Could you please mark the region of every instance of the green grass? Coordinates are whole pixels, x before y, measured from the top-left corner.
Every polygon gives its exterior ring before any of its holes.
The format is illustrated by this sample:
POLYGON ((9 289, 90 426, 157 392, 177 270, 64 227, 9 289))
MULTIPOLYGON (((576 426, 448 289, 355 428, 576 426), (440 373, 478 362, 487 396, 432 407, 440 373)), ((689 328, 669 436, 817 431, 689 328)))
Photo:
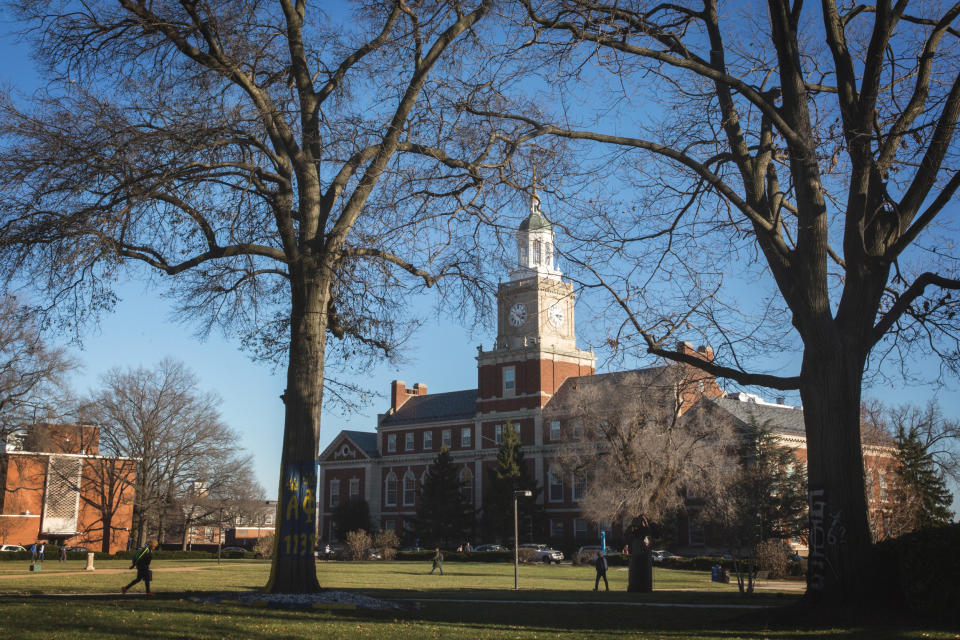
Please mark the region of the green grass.
MULTIPOLYGON (((376 597, 413 600, 420 605, 400 611, 297 611, 257 608, 228 603, 202 604, 189 599, 191 592, 258 590, 266 581, 270 565, 255 561, 224 561, 220 568, 215 561, 154 561, 156 599, 125 597, 113 594, 134 575, 126 561, 98 561, 96 572, 82 572, 84 562, 46 563, 40 573, 28 573, 25 567, 0 566, 0 637, 13 639, 66 638, 369 638, 384 639, 417 638, 498 639, 557 638, 568 640, 583 638, 724 638, 960 638, 959 634, 891 621, 841 628, 771 624, 772 609, 758 612, 729 608, 637 607, 627 603, 687 603, 733 605, 745 602, 733 585, 710 583, 708 573, 656 569, 654 594, 626 594, 626 571, 611 567, 611 593, 593 593, 593 570, 589 567, 522 565, 519 591, 513 591, 513 568, 509 564, 446 563, 444 576, 428 575, 429 563, 320 563, 317 571, 324 588, 362 592, 376 597), (51 593, 71 593, 72 597, 51 597, 51 593), (486 600, 459 604, 448 600, 486 600)), ((794 602, 799 593, 761 593, 750 603, 775 604, 794 602)))

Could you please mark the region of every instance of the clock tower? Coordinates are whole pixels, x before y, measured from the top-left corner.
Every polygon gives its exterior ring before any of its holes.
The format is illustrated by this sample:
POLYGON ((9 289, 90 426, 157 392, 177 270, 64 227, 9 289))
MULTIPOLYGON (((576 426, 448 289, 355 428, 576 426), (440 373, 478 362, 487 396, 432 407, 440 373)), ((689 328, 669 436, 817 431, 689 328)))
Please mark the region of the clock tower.
POLYGON ((562 274, 554 262, 554 235, 551 224, 540 211, 540 202, 535 190, 531 199, 529 215, 520 225, 516 234, 517 262, 511 273, 511 280, 500 284, 498 291, 498 326, 496 342, 490 351, 480 351, 478 355, 478 408, 480 412, 542 407, 566 378, 594 373, 595 358, 592 353, 577 349, 574 320, 574 305, 575 295, 572 284, 562 279, 562 274))

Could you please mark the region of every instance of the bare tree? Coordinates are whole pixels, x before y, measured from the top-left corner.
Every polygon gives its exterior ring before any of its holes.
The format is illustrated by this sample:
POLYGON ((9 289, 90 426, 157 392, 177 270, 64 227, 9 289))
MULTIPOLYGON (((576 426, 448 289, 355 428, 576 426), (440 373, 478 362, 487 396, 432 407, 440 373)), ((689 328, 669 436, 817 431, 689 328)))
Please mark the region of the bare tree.
MULTIPOLYGON (((0 267, 6 274, 42 285, 54 301, 49 311, 62 313, 73 323, 114 303, 110 288, 120 274, 137 265, 171 277, 183 311, 237 333, 256 354, 287 363, 278 534, 269 587, 272 591, 308 592, 319 588, 313 559, 315 462, 328 364, 349 364, 375 352, 390 357, 409 329, 398 304, 414 289, 475 278, 480 263, 474 228, 460 229, 482 205, 482 171, 514 148, 487 134, 488 122, 465 113, 448 90, 461 76, 480 78, 487 59, 468 56, 491 0, 412 3, 389 1, 359 3, 351 14, 326 14, 302 0, 263 2, 148 3, 124 0, 54 8, 24 1, 12 3, 50 83, 28 105, 8 94, 0 104, 0 211, 0 267)), ((333 384, 332 397, 351 391, 333 384)), ((443 295, 458 293, 451 284, 443 295)))
POLYGON ((957 59, 959 5, 932 1, 907 9, 907 2, 841 5, 825 0, 816 8, 787 0, 720 7, 716 0, 646 3, 523 0, 521 16, 530 31, 523 54, 541 53, 540 67, 560 76, 565 110, 551 122, 514 112, 513 121, 527 122, 530 137, 553 135, 608 150, 602 170, 613 178, 595 190, 637 187, 636 198, 591 205, 588 221, 570 231, 583 249, 585 280, 607 289, 625 321, 610 343, 685 362, 739 383, 801 392, 805 415, 812 514, 818 526, 831 527, 812 536, 808 600, 836 604, 865 600, 880 582, 873 576, 858 421, 864 372, 886 356, 908 355, 913 348, 945 356, 943 366, 956 370, 958 337, 956 249, 938 225, 960 185, 954 133, 960 108, 960 68, 957 59), (678 332, 694 330, 717 349, 718 359, 707 363, 665 348, 678 332), (766 364, 762 347, 801 353, 799 371, 783 374, 766 364), (609 96, 599 111, 590 104, 570 104, 578 95, 609 96), (586 89, 583 79, 591 77, 598 86, 586 89), (749 290, 733 294, 731 283, 749 290))
POLYGON ((228 451, 214 457, 195 467, 192 481, 180 488, 176 502, 183 514, 181 549, 188 549, 190 528, 198 525, 215 526, 222 537, 225 524, 237 521, 253 513, 264 502, 264 491, 253 475, 252 456, 240 457, 228 451))
POLYGON ((147 537, 154 534, 162 543, 170 533, 169 529, 181 523, 180 503, 198 483, 218 486, 228 484, 239 436, 222 422, 218 409, 219 400, 215 395, 198 391, 196 377, 181 363, 165 359, 152 369, 113 369, 103 376, 103 389, 85 403, 80 412, 84 419, 99 424, 101 429, 101 450, 106 454, 136 459, 138 463, 133 527, 137 545, 143 544, 147 537), (219 477, 207 473, 211 468, 220 470, 219 477))
POLYGON ((23 430, 26 426, 55 416, 63 409, 64 397, 67 393, 64 376, 76 367, 63 349, 48 347, 42 339, 30 310, 21 306, 11 296, 1 296, 0 301, 0 441, 6 441, 7 437, 23 430))
MULTIPOLYGON (((675 364, 643 370, 586 377, 567 382, 556 394, 545 417, 560 421, 565 444, 556 460, 572 475, 574 484, 586 485, 582 505, 586 517, 596 522, 609 522, 627 529, 635 519, 658 525, 689 506, 706 515, 724 506, 725 488, 736 471, 735 438, 732 422, 718 417, 706 407, 689 412, 715 381, 691 366, 675 364)), ((633 560, 647 555, 641 541, 631 542, 631 590, 650 590, 632 585, 651 585, 649 564, 633 560)))

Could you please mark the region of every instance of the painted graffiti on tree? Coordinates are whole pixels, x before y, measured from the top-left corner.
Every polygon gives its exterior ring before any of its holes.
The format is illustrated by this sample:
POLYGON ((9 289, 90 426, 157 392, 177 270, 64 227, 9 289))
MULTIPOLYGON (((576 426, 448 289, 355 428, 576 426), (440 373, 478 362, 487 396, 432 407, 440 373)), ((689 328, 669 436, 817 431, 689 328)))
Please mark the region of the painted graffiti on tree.
POLYGON ((837 575, 830 562, 829 552, 839 553, 838 547, 846 543, 846 529, 842 522, 842 511, 833 512, 829 514, 829 527, 826 526, 827 512, 827 503, 825 490, 811 488, 809 493, 810 515, 810 536, 808 564, 809 575, 808 588, 814 591, 821 591, 824 587, 826 572, 829 569, 837 575))
POLYGON ((317 478, 315 464, 310 462, 297 465, 288 465, 281 504, 282 513, 281 538, 278 542, 278 552, 284 556, 301 556, 312 555, 315 544, 315 518, 317 478))

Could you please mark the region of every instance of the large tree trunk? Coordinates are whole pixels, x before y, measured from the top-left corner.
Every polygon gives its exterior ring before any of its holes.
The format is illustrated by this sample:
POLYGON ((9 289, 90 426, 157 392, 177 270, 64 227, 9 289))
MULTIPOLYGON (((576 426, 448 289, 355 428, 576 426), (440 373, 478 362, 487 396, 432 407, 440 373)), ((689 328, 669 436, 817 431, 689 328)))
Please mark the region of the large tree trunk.
POLYGON ((855 354, 844 354, 842 350, 830 352, 825 349, 815 356, 808 347, 804 357, 801 388, 805 419, 810 499, 810 530, 807 599, 810 603, 837 606, 862 603, 869 599, 871 590, 878 585, 869 561, 871 541, 868 523, 860 435, 860 406, 863 359, 855 354))
POLYGON ((327 324, 327 305, 330 292, 329 281, 319 276, 319 267, 300 267, 291 271, 292 304, 291 329, 287 386, 284 396, 285 419, 274 546, 271 574, 266 590, 273 593, 310 593, 320 590, 313 553, 316 541, 316 498, 317 487, 316 454, 321 418, 325 344, 327 324))
MULTIPOLYGON (((112 524, 113 514, 111 509, 108 506, 102 513, 102 532, 101 551, 106 554, 111 554, 112 533, 113 529, 112 524)), ((62 540, 60 544, 64 544, 62 540)))

